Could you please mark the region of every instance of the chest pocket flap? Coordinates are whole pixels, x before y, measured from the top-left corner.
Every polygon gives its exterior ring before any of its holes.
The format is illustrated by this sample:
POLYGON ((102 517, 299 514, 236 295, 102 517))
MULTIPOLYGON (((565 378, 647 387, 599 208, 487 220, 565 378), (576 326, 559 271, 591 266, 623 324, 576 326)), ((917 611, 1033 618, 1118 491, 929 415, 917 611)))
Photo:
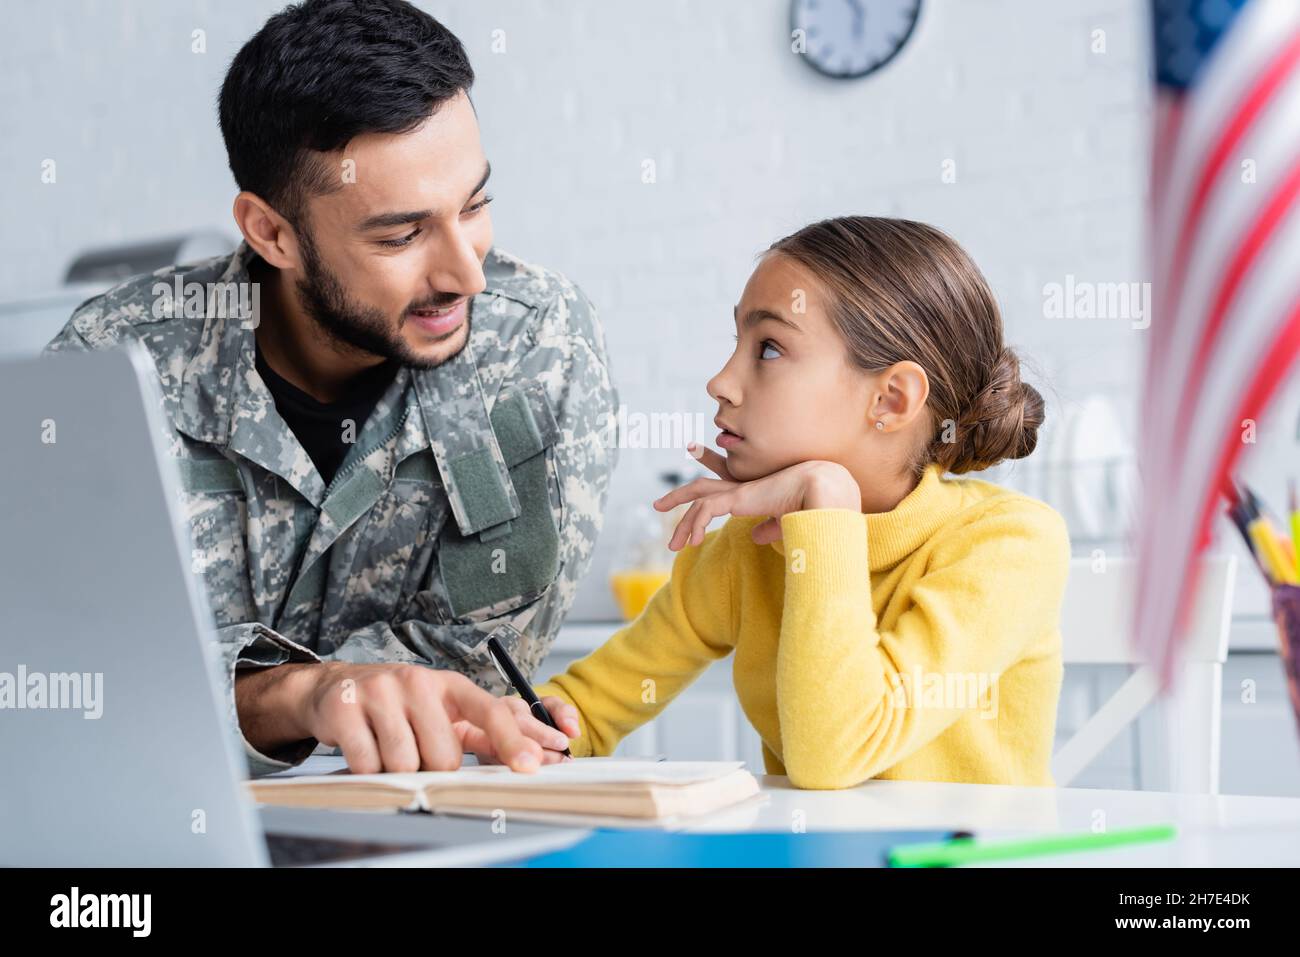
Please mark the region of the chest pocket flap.
POLYGON ((458 619, 472 614, 497 615, 535 598, 553 582, 559 570, 559 533, 553 510, 546 450, 557 442, 560 432, 542 384, 534 383, 499 397, 489 417, 520 504, 520 515, 474 534, 463 535, 453 521, 444 526, 439 545, 440 572, 452 615, 458 619))

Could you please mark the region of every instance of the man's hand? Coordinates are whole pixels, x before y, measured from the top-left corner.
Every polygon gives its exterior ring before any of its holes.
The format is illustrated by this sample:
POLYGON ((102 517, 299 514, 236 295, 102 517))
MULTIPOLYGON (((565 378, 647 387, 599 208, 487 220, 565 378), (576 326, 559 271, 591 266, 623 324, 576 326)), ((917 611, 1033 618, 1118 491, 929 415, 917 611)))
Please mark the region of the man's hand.
POLYGON ((382 771, 455 770, 468 750, 483 753, 517 771, 533 772, 542 764, 544 747, 559 751, 568 745, 567 737, 525 713, 520 715, 507 698, 496 698, 459 673, 408 664, 360 664, 324 662, 286 664, 236 676, 236 704, 243 732, 253 746, 265 751, 293 741, 314 738, 326 745, 339 747, 353 773, 374 773, 382 771))
MULTIPOLYGON (((568 739, 578 737, 581 733, 576 708, 558 697, 548 696, 540 699, 555 722, 566 735, 562 744, 556 738, 554 743, 543 742, 543 764, 550 764, 568 760, 562 753, 568 746, 568 739)), ((464 750, 474 752, 481 764, 503 764, 492 748, 491 742, 479 728, 468 725, 462 737, 464 750)), ((503 699, 510 707, 522 729, 531 723, 538 723, 524 701, 515 695, 503 699)))

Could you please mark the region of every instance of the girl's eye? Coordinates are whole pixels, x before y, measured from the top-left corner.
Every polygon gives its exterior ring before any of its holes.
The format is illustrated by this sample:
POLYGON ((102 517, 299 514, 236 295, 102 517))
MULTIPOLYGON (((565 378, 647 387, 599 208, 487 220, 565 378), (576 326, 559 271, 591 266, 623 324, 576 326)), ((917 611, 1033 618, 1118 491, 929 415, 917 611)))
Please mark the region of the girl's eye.
MULTIPOLYGON (((773 358, 781 355, 779 347, 771 339, 761 341, 762 349, 760 353, 760 359, 773 358), (769 348, 776 353, 776 356, 768 356, 766 353, 769 348)), ((739 342, 739 335, 733 334, 733 341, 739 342)))
POLYGON ((386 247, 395 248, 403 247, 409 245, 421 231, 418 227, 406 236, 395 239, 385 240, 380 240, 379 244, 386 247))

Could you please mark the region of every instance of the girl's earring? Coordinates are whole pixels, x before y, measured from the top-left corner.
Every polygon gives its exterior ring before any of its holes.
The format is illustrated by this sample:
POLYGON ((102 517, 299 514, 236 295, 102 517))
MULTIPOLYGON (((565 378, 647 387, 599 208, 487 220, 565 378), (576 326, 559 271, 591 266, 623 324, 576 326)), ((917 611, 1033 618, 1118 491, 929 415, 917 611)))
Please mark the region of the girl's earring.
POLYGON ((875 426, 877 430, 884 430, 884 423, 880 420, 876 420, 875 426))

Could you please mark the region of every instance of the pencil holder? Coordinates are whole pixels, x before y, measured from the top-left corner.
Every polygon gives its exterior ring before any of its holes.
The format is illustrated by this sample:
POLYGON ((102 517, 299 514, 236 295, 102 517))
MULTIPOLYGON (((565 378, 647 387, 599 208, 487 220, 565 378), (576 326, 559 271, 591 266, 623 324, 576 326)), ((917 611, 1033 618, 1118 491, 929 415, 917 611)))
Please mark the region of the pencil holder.
POLYGON ((1298 730, 1300 730, 1300 675, 1297 671, 1297 665, 1300 660, 1300 586, 1287 584, 1271 586, 1271 595, 1273 616, 1278 629, 1279 647, 1289 695, 1298 730))

